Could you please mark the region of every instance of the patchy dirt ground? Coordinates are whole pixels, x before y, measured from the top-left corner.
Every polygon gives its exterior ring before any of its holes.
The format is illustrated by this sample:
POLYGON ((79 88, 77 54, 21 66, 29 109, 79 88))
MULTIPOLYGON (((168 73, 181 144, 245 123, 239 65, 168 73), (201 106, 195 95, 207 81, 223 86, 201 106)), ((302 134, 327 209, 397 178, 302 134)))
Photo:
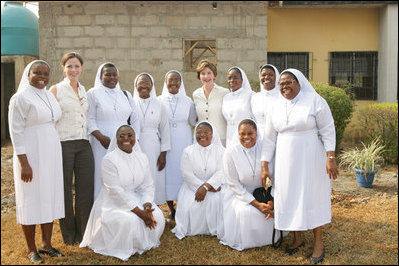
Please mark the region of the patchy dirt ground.
MULTIPOLYGON (((325 245, 326 258, 322 264, 379 264, 398 265, 398 165, 389 165, 380 169, 375 178, 372 188, 362 188, 357 186, 355 173, 341 169, 339 178, 333 182, 332 201, 332 222, 324 227, 323 234, 325 245)), ((293 264, 309 264, 309 257, 312 252, 313 237, 311 231, 307 231, 304 235, 304 239, 307 244, 301 251, 292 256, 285 256, 283 250, 293 239, 291 233, 283 241, 283 247, 276 250, 269 246, 238 252, 220 244, 215 237, 205 236, 197 236, 178 240, 170 231, 175 224, 167 224, 162 238, 160 247, 141 255, 134 255, 126 262, 96 254, 87 249, 81 249, 77 246, 67 246, 63 245, 57 220, 54 229, 53 244, 65 253, 66 257, 53 259, 46 257, 46 264, 62 264, 66 265, 87 264, 186 264, 293 264)), ((15 202, 14 185, 12 173, 12 147, 8 144, 1 148, 1 264, 28 264, 24 254, 26 245, 20 228, 15 221, 15 202)), ((168 212, 165 204, 160 206, 166 218, 168 212)), ((39 232, 35 239, 39 240, 39 232)))

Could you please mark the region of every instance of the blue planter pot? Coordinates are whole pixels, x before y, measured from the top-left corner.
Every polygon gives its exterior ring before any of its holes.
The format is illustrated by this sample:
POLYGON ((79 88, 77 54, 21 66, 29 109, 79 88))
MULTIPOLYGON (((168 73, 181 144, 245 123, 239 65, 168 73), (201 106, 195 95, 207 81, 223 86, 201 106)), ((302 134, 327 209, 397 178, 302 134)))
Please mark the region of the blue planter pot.
POLYGON ((361 169, 354 168, 356 175, 357 182, 360 187, 371 188, 374 179, 375 173, 379 170, 369 171, 365 176, 364 171, 365 170, 359 170, 361 169))

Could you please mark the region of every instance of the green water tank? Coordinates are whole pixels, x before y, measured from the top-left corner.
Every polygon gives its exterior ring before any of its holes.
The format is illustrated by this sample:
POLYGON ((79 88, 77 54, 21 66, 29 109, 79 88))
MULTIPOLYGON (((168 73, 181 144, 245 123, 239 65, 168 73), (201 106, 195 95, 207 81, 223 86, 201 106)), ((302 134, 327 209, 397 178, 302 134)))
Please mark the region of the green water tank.
POLYGON ((12 2, 5 2, 4 6, 1 10, 1 55, 22 55, 39 56, 39 42, 38 17, 31 11, 24 7, 22 3, 12 2))

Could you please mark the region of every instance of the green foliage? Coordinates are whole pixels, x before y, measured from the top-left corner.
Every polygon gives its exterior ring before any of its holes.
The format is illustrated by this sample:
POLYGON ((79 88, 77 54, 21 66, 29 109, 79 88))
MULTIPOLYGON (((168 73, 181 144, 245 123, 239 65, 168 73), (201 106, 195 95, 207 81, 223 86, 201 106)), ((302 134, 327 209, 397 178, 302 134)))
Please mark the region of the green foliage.
POLYGON ((350 120, 352 114, 354 109, 354 104, 350 97, 345 92, 343 89, 336 87, 330 86, 324 83, 316 83, 310 82, 319 95, 323 97, 327 102, 331 110, 335 125, 336 133, 336 149, 337 151, 342 140, 345 129, 350 120))
POLYGON ((341 167, 345 167, 349 170, 353 170, 355 167, 360 170, 364 170, 365 175, 370 171, 374 171, 378 167, 385 161, 382 155, 384 151, 384 145, 383 145, 380 137, 376 137, 367 147, 362 141, 363 149, 359 150, 356 146, 356 148, 348 151, 343 152, 339 157, 340 161, 339 166, 341 167))
POLYGON ((398 163, 398 103, 377 103, 363 106, 359 109, 359 113, 358 117, 369 142, 379 136, 381 137, 382 142, 385 146, 386 150, 384 154, 384 158, 386 163, 398 163))
POLYGON ((258 79, 257 81, 249 80, 249 82, 253 91, 258 92, 260 91, 260 82, 258 79))

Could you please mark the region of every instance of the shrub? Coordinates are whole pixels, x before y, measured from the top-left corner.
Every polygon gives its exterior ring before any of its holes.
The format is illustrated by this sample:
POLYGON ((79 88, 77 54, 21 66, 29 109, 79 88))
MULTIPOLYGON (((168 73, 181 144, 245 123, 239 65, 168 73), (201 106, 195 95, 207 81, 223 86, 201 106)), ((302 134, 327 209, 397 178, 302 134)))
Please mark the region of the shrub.
POLYGON ((331 110, 335 125, 336 133, 336 150, 338 151, 339 146, 342 140, 345 129, 350 120, 352 114, 354 109, 354 104, 350 97, 345 92, 343 89, 336 87, 330 86, 324 83, 316 83, 310 82, 319 95, 323 97, 327 102, 331 110))
POLYGON ((398 163, 398 103, 377 103, 363 106, 359 109, 358 117, 363 128, 363 130, 367 137, 367 141, 371 141, 377 137, 380 136, 383 144, 386 148, 386 152, 384 154, 384 158, 386 163, 398 163))
POLYGON ((249 82, 253 91, 258 92, 260 91, 260 82, 258 79, 257 81, 249 80, 249 82))

